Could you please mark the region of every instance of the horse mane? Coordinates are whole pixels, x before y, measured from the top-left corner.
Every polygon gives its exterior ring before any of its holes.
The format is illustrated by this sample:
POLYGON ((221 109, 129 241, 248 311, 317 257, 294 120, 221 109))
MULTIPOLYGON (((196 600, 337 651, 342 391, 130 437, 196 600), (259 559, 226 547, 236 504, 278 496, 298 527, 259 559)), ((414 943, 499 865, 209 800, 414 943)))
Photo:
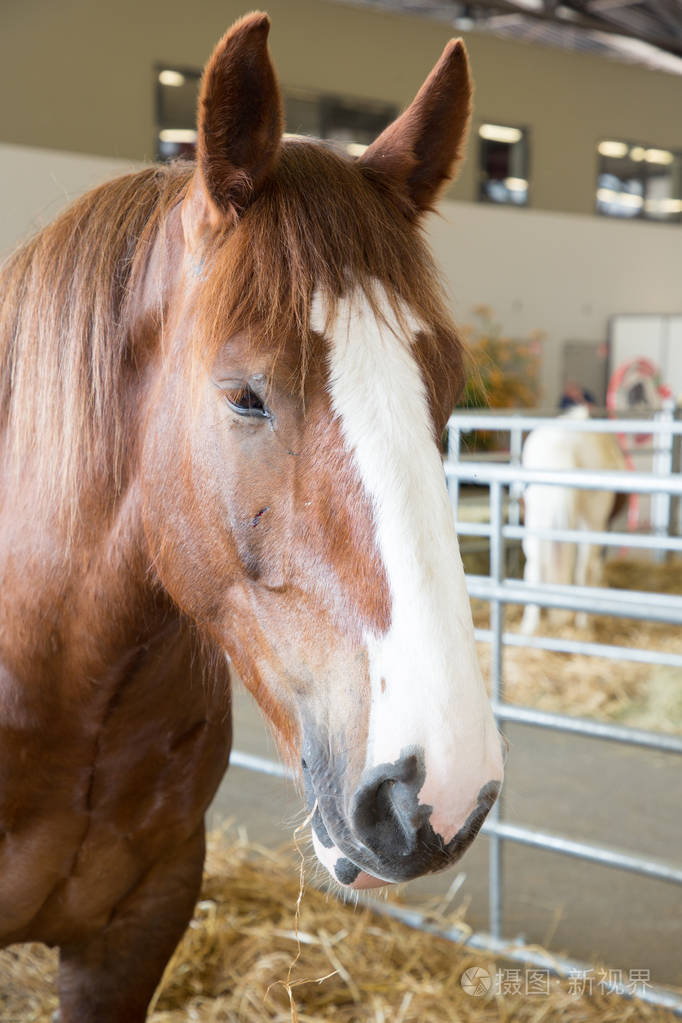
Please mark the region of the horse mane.
MULTIPOLYGON (((126 459, 135 443, 129 409, 143 357, 135 343, 136 314, 132 306, 152 248, 172 207, 180 201, 194 169, 192 164, 170 164, 122 176, 87 193, 18 250, 0 267, 0 430, 5 433, 6 465, 24 477, 30 473, 35 505, 74 525, 81 505, 94 491, 104 509, 112 507, 125 486, 126 459)), ((431 331, 432 356, 427 371, 462 381, 462 346, 445 307, 436 269, 408 201, 376 174, 320 143, 301 139, 285 139, 273 175, 265 182, 235 227, 216 237, 208 247, 198 302, 198 327, 187 350, 191 373, 210 364, 224 342, 237 331, 250 327, 262 343, 278 349, 295 336, 299 345, 301 386, 315 342, 309 327, 312 297, 318 288, 328 297, 330 314, 337 299, 351 288, 361 287, 380 316, 372 281, 383 285, 400 321, 407 306, 431 331)), ((162 336, 164 312, 160 307, 153 331, 162 336)))
POLYGON ((135 366, 127 304, 154 240, 169 208, 177 201, 191 174, 192 166, 172 165, 151 168, 114 179, 87 193, 8 258, 0 270, 0 431, 4 430, 7 464, 23 476, 30 473, 43 510, 49 506, 58 517, 75 517, 85 484, 101 483, 101 493, 113 499, 120 490, 125 429, 123 376, 135 366))

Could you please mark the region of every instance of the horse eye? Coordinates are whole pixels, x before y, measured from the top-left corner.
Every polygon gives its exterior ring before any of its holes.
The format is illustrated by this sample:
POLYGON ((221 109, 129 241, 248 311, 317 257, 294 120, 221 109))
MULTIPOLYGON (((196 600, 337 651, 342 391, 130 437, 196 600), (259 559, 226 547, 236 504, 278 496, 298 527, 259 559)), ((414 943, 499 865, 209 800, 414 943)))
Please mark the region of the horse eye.
POLYGON ((269 414, 263 403, 256 393, 249 386, 243 386, 238 389, 225 392, 225 397, 227 402, 234 412, 243 416, 258 417, 267 418, 269 414))

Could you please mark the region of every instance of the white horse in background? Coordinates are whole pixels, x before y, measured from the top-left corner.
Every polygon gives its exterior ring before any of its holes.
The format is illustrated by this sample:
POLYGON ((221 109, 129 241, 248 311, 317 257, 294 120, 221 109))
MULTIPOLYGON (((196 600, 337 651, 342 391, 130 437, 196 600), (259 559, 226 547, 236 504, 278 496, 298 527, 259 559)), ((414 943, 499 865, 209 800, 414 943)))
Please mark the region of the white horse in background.
MULTIPOLYGON (((523 448, 522 463, 525 468, 546 470, 573 469, 614 471, 627 469, 626 460, 615 435, 581 432, 562 425, 566 419, 589 419, 589 408, 585 405, 578 405, 557 419, 556 425, 540 426, 529 434, 523 448)), ((545 529, 578 529, 603 530, 627 499, 608 490, 600 491, 532 484, 525 489, 525 525, 530 528, 545 529)), ((586 542, 578 544, 526 536, 522 542, 526 559, 524 578, 527 583, 573 584, 595 586, 600 583, 602 566, 600 546, 586 542)), ((529 604, 525 609, 520 630, 528 635, 536 631, 540 618, 540 606, 529 604)), ((583 627, 586 623, 586 614, 578 613, 575 624, 583 627)))

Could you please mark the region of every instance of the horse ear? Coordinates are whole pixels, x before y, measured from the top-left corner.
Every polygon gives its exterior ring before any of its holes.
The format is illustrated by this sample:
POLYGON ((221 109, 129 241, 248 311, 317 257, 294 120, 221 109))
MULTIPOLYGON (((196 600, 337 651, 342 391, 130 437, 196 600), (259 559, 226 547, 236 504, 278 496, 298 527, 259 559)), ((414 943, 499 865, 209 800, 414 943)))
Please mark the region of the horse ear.
POLYGON ((208 220, 214 228, 239 217, 271 171, 277 156, 283 129, 282 102, 276 75, 269 56, 267 45, 270 23, 267 14, 255 12, 237 21, 216 46, 203 74, 198 112, 197 169, 188 198, 190 219, 208 220))
POLYGON ((443 185, 453 177, 455 165, 462 155, 471 113, 472 85, 466 51, 461 39, 449 41, 440 59, 424 83, 410 106, 369 147, 358 162, 388 177, 405 192, 418 211, 431 209, 435 198, 443 185))

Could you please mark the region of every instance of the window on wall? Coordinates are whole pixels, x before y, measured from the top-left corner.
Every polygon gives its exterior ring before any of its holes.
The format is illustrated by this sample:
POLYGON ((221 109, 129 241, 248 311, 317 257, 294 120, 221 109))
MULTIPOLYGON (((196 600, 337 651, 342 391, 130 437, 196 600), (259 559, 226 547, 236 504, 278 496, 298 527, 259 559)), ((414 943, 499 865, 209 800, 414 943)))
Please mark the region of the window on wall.
POLYGON ((682 154, 665 149, 634 143, 612 140, 603 140, 598 145, 598 175, 596 197, 596 211, 604 215, 623 218, 635 218, 682 223, 682 154))
POLYGON ((478 127, 479 147, 479 170, 480 176, 479 197, 481 201, 522 206, 528 204, 529 192, 529 142, 527 130, 519 127, 492 123, 483 123, 478 127))
POLYGON ((195 70, 159 67, 156 73, 156 113, 157 131, 156 154, 158 159, 165 160, 181 157, 191 158, 195 155, 196 141, 196 118, 198 93, 201 74, 195 70))
POLYGON ((327 140, 338 145, 354 156, 360 155, 367 147, 396 116, 398 112, 396 105, 381 102, 344 98, 331 95, 318 95, 310 92, 287 90, 284 96, 287 133, 309 135, 327 140))
MULTIPOLYGON (((289 90, 284 95, 286 132, 318 137, 334 143, 354 156, 360 155, 374 139, 396 116, 398 110, 394 105, 381 102, 352 99, 303 91, 289 90)), ((198 93, 201 76, 199 72, 159 66, 156 71, 157 157, 162 160, 194 156, 196 144, 196 114, 198 93)))

